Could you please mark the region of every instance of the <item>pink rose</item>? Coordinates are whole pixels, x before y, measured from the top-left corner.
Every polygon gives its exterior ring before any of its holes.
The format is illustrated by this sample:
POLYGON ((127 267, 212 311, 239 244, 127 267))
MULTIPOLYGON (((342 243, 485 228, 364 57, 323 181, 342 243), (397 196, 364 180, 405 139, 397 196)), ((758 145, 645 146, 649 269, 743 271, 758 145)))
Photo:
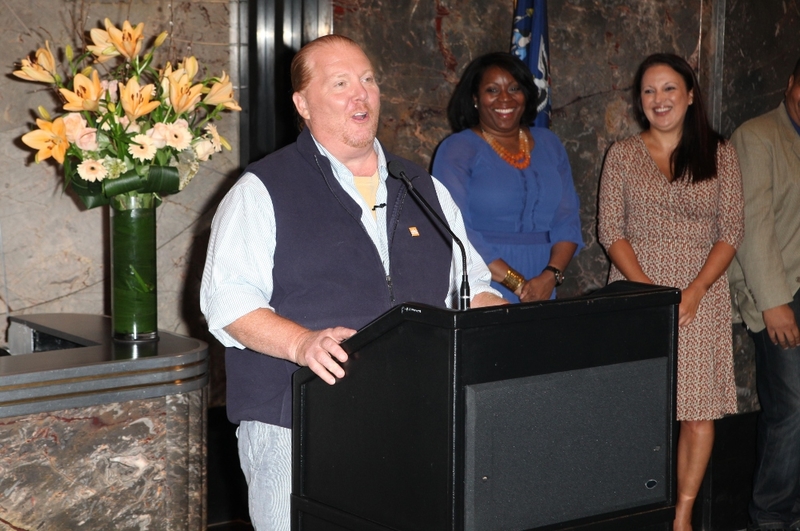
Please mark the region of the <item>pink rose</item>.
POLYGON ((102 80, 101 85, 102 89, 106 92, 106 100, 113 102, 118 102, 118 80, 112 80, 110 81, 106 80, 102 80))
POLYGON ((137 122, 133 122, 126 116, 121 116, 118 121, 119 123, 127 133, 140 133, 140 126, 137 122))
POLYGON ((159 149, 166 147, 167 140, 169 133, 168 125, 162 122, 158 122, 154 124, 153 128, 149 129, 146 133, 153 141, 156 148, 159 149))
POLYGON ((62 118, 65 126, 67 140, 71 143, 76 143, 78 137, 83 131, 86 128, 87 124, 84 118, 78 113, 69 113, 62 118))
POLYGON ((97 143, 96 133, 96 129, 92 128, 84 128, 78 135, 74 143, 81 149, 87 151, 96 151, 100 148, 97 143))
POLYGON ((215 152, 214 146, 211 140, 203 138, 196 142, 193 146, 194 151, 197 159, 202 162, 207 161, 210 156, 215 152))

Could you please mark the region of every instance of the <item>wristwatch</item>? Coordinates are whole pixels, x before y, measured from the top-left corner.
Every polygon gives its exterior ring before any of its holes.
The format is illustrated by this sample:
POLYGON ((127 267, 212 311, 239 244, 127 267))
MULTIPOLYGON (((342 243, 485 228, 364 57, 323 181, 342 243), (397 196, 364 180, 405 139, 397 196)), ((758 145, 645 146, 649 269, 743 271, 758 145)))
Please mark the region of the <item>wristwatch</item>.
POLYGON ((553 272, 554 276, 555 276, 556 286, 560 286, 564 280, 564 275, 562 271, 552 265, 548 265, 543 269, 553 272))

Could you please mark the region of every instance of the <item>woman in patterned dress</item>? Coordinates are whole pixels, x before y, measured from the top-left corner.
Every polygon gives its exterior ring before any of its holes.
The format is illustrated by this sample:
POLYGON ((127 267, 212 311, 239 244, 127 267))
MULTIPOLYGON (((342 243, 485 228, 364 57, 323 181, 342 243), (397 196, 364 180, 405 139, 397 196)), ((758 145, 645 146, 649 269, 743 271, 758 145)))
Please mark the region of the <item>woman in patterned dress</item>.
POLYGON ((644 132, 614 144, 607 154, 601 179, 597 233, 612 262, 609 282, 622 279, 681 288, 679 311, 677 397, 677 418, 680 422, 677 463, 678 498, 673 529, 677 531, 691 530, 691 513, 714 443, 714 419, 736 412, 736 393, 733 370, 730 297, 726 271, 743 236, 743 205, 740 170, 734 148, 711 128, 704 110, 701 92, 694 72, 686 61, 672 54, 650 55, 639 67, 633 84, 634 113, 644 132))

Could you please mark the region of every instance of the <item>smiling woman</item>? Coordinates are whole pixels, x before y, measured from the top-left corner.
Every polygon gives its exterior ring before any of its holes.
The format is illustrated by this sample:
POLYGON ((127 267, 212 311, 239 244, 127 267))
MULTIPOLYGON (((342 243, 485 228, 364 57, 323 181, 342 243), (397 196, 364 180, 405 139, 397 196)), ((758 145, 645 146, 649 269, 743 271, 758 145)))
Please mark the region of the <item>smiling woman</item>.
POLYGON ((693 103, 694 93, 693 89, 689 89, 680 74, 667 65, 657 64, 646 70, 642 76, 641 101, 642 110, 650 124, 650 129, 663 134, 677 134, 676 138, 680 137, 682 130, 684 118, 689 107, 693 103))
POLYGON ((635 76, 633 94, 635 115, 644 132, 614 144, 608 151, 602 173, 599 199, 598 236, 613 263, 608 282, 621 279, 680 288, 682 292, 679 314, 677 393, 677 420, 681 421, 677 459, 678 471, 675 531, 691 530, 690 520, 693 505, 705 472, 714 439, 714 420, 737 410, 733 366, 730 296, 725 272, 744 234, 741 174, 735 150, 708 123, 697 78, 686 60, 671 54, 656 54, 645 59, 635 76))
POLYGON ((549 129, 528 126, 536 116, 537 91, 531 72, 517 57, 507 53, 493 53, 475 59, 466 69, 451 98, 448 108, 448 117, 455 133, 442 142, 434 159, 433 172, 448 188, 463 214, 470 241, 489 265, 494 286, 509 300, 529 301, 555 298, 555 289, 564 279, 563 273, 572 258, 583 245, 579 215, 579 201, 575 192, 567 154, 559 139, 549 129))

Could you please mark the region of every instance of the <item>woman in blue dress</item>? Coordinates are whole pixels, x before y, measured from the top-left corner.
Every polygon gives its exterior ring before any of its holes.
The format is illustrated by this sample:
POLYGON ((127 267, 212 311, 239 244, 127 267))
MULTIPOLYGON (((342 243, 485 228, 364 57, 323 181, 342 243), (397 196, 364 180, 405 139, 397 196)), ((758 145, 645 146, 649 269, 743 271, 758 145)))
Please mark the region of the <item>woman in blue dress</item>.
POLYGON ((466 69, 448 105, 448 118, 455 133, 443 141, 435 154, 433 173, 449 190, 462 212, 470 241, 487 263, 492 273, 493 284, 508 300, 524 302, 555 298, 555 287, 563 282, 564 272, 573 256, 583 247, 579 213, 579 200, 575 191, 566 151, 557 136, 548 129, 528 126, 536 116, 537 89, 530 71, 518 58, 508 53, 491 53, 473 60, 466 69))

